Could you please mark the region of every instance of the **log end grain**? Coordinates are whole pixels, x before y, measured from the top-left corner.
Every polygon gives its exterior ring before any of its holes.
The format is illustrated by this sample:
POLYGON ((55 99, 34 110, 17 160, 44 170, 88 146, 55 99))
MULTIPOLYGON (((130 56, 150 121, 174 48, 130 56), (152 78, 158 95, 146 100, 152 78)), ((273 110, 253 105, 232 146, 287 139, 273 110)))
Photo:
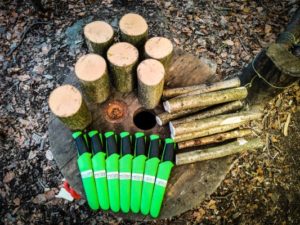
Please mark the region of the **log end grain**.
POLYGON ((138 50, 132 45, 129 43, 124 42, 120 42, 111 46, 108 50, 107 54, 107 58, 112 65, 119 67, 124 67, 129 66, 137 62, 139 54, 138 55, 138 50))
POLYGON ((164 110, 168 112, 169 114, 171 111, 171 107, 169 101, 167 101, 163 102, 163 104, 164 110))
POLYGON ((162 126, 163 124, 162 120, 158 117, 160 116, 156 116, 156 121, 159 126, 162 126))
POLYGON ((84 34, 86 38, 95 43, 105 43, 111 39, 113 37, 114 33, 113 28, 107 23, 103 21, 95 21, 88 24, 84 27, 84 34))
POLYGON ((79 58, 75 65, 75 73, 79 80, 90 82, 95 81, 101 78, 105 73, 107 69, 107 66, 105 60, 100 56, 96 54, 88 54, 79 58))
POLYGON ((78 89, 77 89, 71 85, 63 85, 53 90, 50 95, 48 103, 51 110, 54 114, 55 115, 59 117, 68 117, 72 116, 79 111, 82 101, 83 101, 82 96, 78 89))
POLYGON ((171 60, 171 56, 173 51, 173 47, 172 43, 169 39, 162 37, 153 37, 148 40, 145 45, 145 51, 146 57, 156 59, 162 62, 165 66, 169 64, 171 60))

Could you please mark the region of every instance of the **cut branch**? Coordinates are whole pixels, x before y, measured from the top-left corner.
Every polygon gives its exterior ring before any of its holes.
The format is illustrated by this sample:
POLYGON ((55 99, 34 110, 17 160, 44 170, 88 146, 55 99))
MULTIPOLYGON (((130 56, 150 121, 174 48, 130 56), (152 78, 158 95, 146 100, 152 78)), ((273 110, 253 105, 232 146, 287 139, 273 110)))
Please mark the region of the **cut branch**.
POLYGON ((168 89, 164 90, 163 93, 163 97, 166 99, 182 95, 182 97, 185 96, 193 95, 210 92, 226 89, 232 88, 240 86, 240 82, 239 78, 235 78, 233 79, 227 80, 214 83, 210 84, 192 85, 194 86, 183 87, 168 89))
POLYGON ((177 124, 189 122, 196 120, 203 119, 218 115, 225 113, 231 112, 239 109, 243 107, 243 102, 239 101, 236 101, 228 103, 218 106, 212 109, 197 113, 197 114, 184 118, 178 120, 172 121, 172 124, 177 124))
POLYGON ((208 129, 213 127, 230 125, 257 119, 261 118, 263 114, 260 112, 254 112, 248 111, 246 112, 242 112, 229 114, 225 115, 221 115, 200 120, 197 120, 190 122, 182 124, 172 124, 172 122, 170 122, 170 129, 172 136, 177 136, 183 134, 204 130, 208 129))
POLYGON ((247 150, 252 149, 256 149, 261 148, 265 145, 264 144, 262 140, 258 138, 254 138, 249 140, 245 140, 244 138, 239 138, 238 140, 228 144, 222 145, 215 147, 205 149, 201 149, 189 152, 177 154, 176 157, 176 165, 180 165, 192 163, 201 161, 214 159, 223 157, 234 154, 240 153, 247 150))
POLYGON ((237 87, 239 88, 235 88, 219 91, 213 92, 194 95, 190 96, 173 98, 163 103, 164 107, 167 112, 175 112, 177 111, 189 109, 201 107, 205 107, 222 103, 234 101, 243 99, 247 97, 247 89, 244 87, 237 87))
POLYGON ((250 129, 242 129, 240 130, 235 130, 223 133, 221 133, 205 137, 203 137, 187 141, 179 142, 178 145, 178 149, 182 149, 192 147, 210 144, 215 143, 223 142, 231 139, 244 137, 249 135, 252 134, 252 130, 250 129))
POLYGON ((219 126, 214 127, 199 131, 182 134, 183 135, 173 136, 171 133, 171 136, 174 140, 176 142, 180 142, 190 140, 201 137, 208 136, 214 134, 220 133, 235 129, 246 123, 247 122, 243 122, 239 123, 227 125, 219 126))

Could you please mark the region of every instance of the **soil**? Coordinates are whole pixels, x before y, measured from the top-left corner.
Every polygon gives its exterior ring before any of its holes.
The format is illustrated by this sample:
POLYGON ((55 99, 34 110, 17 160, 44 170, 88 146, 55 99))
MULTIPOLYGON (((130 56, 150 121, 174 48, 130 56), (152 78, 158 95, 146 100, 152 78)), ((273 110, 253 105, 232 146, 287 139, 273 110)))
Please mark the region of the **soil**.
POLYGON ((231 0, 221 1, 172 1, 117 1, 105 0, 100 2, 67 0, 56 1, 44 0, 44 6, 49 10, 45 13, 36 12, 28 1, 17 1, 9 0, 0 2, 0 64, 1 70, 0 85, 0 221, 4 224, 300 224, 300 175, 299 171, 300 159, 299 147, 300 125, 300 115, 299 111, 300 91, 298 83, 266 105, 265 116, 262 123, 254 123, 253 127, 257 127, 257 134, 266 140, 266 148, 256 151, 250 151, 236 157, 233 167, 216 192, 201 203, 200 207, 173 218, 148 222, 139 222, 127 221, 108 212, 91 212, 83 199, 70 202, 55 197, 62 184, 62 177, 49 149, 48 136, 49 110, 47 99, 51 90, 63 83, 65 76, 73 71, 76 60, 88 51, 82 36, 82 26, 87 22, 98 19, 107 20, 117 31, 118 21, 126 12, 136 12, 144 16, 148 22, 151 36, 164 36, 170 38, 174 45, 198 56, 215 60, 217 64, 217 74, 218 78, 234 77, 247 65, 262 48, 268 46, 284 28, 300 3, 296 1, 249 1, 235 2, 231 0), (289 114, 293 120, 287 124, 289 114))

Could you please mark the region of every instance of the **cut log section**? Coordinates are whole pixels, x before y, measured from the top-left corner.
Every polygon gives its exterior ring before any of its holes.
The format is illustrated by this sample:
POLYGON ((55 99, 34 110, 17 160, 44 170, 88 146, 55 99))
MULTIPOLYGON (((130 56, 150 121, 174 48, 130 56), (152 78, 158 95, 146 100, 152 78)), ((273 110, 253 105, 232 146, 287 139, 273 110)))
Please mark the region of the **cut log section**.
POLYGON ((152 109, 156 107, 158 105, 161 98, 162 92, 163 91, 165 71, 164 67, 161 62, 158 61, 154 59, 146 59, 139 64, 137 68, 138 86, 138 98, 140 103, 147 109, 152 109))
POLYGON ((238 140, 228 144, 222 145, 215 147, 205 149, 201 149, 189 152, 177 154, 176 157, 176 165, 180 165, 207 160, 209 160, 224 157, 230 155, 239 153, 247 150, 254 149, 263 148, 264 144, 262 140, 258 138, 254 138, 249 140, 247 140, 243 138, 239 138, 238 140))
POLYGON ((194 95, 190 96, 180 97, 174 98, 164 102, 163 104, 164 108, 167 112, 176 112, 181 110, 185 110, 194 108, 212 106, 210 105, 215 105, 232 101, 239 100, 246 98, 248 93, 247 94, 247 89, 244 87, 238 87, 240 88, 235 88, 219 91, 194 95))
POLYGON ((122 41, 128 42, 132 44, 138 48, 142 47, 146 41, 148 37, 148 26, 146 20, 141 16, 137 14, 133 13, 128 13, 123 16, 120 21, 119 24, 120 29, 121 33, 121 37, 122 41))
POLYGON ((170 65, 172 59, 173 51, 173 47, 172 43, 169 39, 162 37, 152 37, 154 38, 150 38, 146 43, 144 48, 145 52, 145 57, 148 58, 152 58, 158 60, 163 64, 165 68, 168 68, 170 65))
POLYGON ((201 137, 203 137, 211 135, 228 131, 235 129, 247 123, 246 121, 244 122, 242 122, 233 124, 218 126, 202 130, 194 132, 191 132, 180 135, 174 136, 171 133, 171 136, 174 140, 176 142, 180 142, 190 140, 201 137))
POLYGON ((197 108, 188 110, 184 110, 172 113, 164 112, 156 116, 156 121, 158 125, 162 126, 166 124, 172 120, 175 119, 192 114, 197 112, 203 109, 203 107, 199 107, 201 108, 197 108))
POLYGON ((88 48, 91 53, 95 53, 100 55, 105 56, 107 50, 112 44, 114 40, 114 32, 112 27, 107 23, 103 21, 95 21, 88 24, 84 27, 84 34, 85 38, 88 48))
POLYGON ((190 122, 196 120, 203 119, 218 115, 234 111, 242 108, 243 106, 243 102, 239 100, 237 101, 236 101, 217 106, 211 109, 200 112, 194 115, 190 116, 180 119, 173 121, 172 120, 172 124, 177 124, 190 122))
POLYGON ((238 78, 233 78, 233 79, 217 82, 210 84, 204 84, 175 88, 167 89, 163 91, 163 96, 166 100, 167 99, 178 96, 186 96, 193 95, 210 92, 221 90, 238 87, 240 86, 240 79, 238 78))
POLYGON ((183 134, 199 131, 218 126, 230 125, 239 123, 241 122, 253 120, 261 118, 263 114, 260 112, 255 112, 247 111, 245 112, 233 113, 225 115, 220 115, 200 120, 196 120, 191 122, 180 124, 172 124, 172 122, 168 123, 170 124, 170 129, 172 136, 177 136, 183 134))
POLYGON ((94 54, 88 54, 79 58, 79 59, 75 65, 75 73, 81 84, 83 90, 89 101, 96 103, 101 103, 105 101, 108 97, 110 93, 110 87, 109 80, 106 63, 105 59, 98 55, 94 54))
POLYGON ((48 100, 49 106, 54 115, 58 117, 63 123, 66 126, 71 130, 82 130, 86 128, 92 121, 91 113, 89 111, 83 99, 81 94, 78 89, 77 89, 71 85, 64 85, 59 87, 52 91, 50 95, 48 100))
POLYGON ((136 68, 137 63, 139 54, 137 49, 132 45, 128 43, 124 42, 120 42, 111 46, 107 52, 107 58, 110 64, 110 69, 112 73, 113 77, 113 81, 115 86, 118 91, 126 93, 130 92, 134 89, 136 68))
POLYGON ((180 142, 178 144, 178 149, 182 149, 186 148, 199 146, 211 144, 216 143, 223 142, 227 140, 244 137, 252 134, 252 130, 250 129, 242 129, 240 130, 235 130, 223 133, 221 133, 205 137, 198 138, 191 140, 180 142))

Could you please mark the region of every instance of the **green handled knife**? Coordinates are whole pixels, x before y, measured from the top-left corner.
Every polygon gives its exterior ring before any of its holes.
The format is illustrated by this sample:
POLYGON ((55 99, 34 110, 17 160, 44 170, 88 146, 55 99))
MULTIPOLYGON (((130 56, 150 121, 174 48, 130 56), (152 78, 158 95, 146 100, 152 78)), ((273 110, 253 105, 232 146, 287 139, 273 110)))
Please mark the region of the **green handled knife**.
POLYGON ((72 136, 75 141, 78 153, 78 157, 77 161, 79 170, 81 175, 83 186, 89 207, 94 210, 98 210, 99 209, 99 205, 96 186, 92 168, 92 158, 91 160, 92 155, 87 145, 87 141, 86 137, 84 137, 81 131, 77 131, 72 134, 72 136))
POLYGON ((106 160, 105 162, 106 155, 105 148, 104 150, 103 145, 102 134, 95 130, 88 132, 91 142, 91 147, 93 155, 92 160, 92 162, 97 191, 98 195, 98 199, 100 204, 100 207, 104 210, 108 210, 110 206, 109 205, 109 197, 107 181, 106 172, 106 160))
POLYGON ((162 158, 162 162, 159 164, 157 173, 155 183, 153 194, 150 211, 150 215, 155 218, 157 218, 158 217, 160 213, 161 207, 165 193, 168 180, 170 176, 171 171, 174 165, 175 151, 174 153, 175 145, 174 140, 170 138, 166 138, 165 141, 162 158))
POLYGON ((146 161, 145 165, 145 169, 143 181, 142 195, 141 204, 141 210, 142 214, 146 215, 149 214, 153 192, 155 180, 159 163, 160 162, 159 155, 160 140, 158 135, 150 135, 150 143, 148 153, 148 158, 146 161))

